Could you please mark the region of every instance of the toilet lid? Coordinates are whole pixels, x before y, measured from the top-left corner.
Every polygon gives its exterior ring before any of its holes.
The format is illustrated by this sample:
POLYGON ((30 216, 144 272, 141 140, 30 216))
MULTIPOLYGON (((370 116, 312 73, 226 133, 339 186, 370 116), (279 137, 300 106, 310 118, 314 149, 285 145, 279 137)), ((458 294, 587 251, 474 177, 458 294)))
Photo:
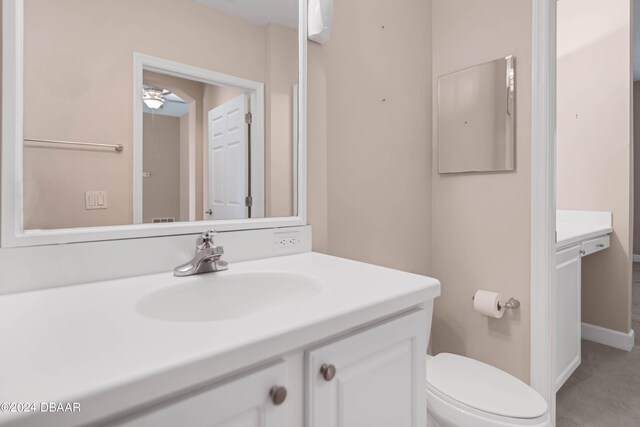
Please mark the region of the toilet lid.
POLYGON ((542 417, 547 411, 547 405, 544 399, 534 390, 522 381, 499 369, 484 363, 469 358, 447 353, 442 353, 427 360, 427 383, 428 387, 441 393, 456 401, 480 411, 504 417, 527 419, 542 417))

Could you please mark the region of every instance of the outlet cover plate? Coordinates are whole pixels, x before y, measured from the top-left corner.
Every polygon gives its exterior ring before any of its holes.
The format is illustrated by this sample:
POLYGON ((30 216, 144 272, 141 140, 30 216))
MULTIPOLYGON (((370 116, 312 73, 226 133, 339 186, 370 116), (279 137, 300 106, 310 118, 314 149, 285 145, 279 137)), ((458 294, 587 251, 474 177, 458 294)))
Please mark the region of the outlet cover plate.
POLYGON ((278 254, 299 252, 301 245, 301 236, 300 231, 286 231, 282 232, 274 232, 274 253, 278 254))

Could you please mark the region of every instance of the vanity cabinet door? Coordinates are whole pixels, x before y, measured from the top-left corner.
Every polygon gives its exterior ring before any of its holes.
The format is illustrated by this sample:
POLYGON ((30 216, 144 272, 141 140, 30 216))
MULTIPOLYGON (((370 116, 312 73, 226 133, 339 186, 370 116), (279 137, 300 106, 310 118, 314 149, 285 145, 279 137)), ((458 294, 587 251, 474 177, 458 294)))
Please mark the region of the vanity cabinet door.
POLYGON ((317 349, 307 352, 306 376, 307 392, 307 427, 386 427, 393 426, 414 427, 426 425, 426 378, 425 367, 427 318, 424 309, 317 349))
POLYGON ((555 385, 557 391, 577 368, 581 362, 581 260, 580 245, 557 252, 556 258, 556 381, 555 385))
POLYGON ((257 372, 201 392, 194 393, 133 418, 119 425, 130 427, 170 427, 183 426, 196 427, 200 426, 213 427, 282 427, 287 425, 287 401, 280 402, 283 397, 283 390, 279 388, 279 393, 276 397, 271 392, 272 388, 278 386, 283 387, 286 383, 286 372, 284 362, 257 372))

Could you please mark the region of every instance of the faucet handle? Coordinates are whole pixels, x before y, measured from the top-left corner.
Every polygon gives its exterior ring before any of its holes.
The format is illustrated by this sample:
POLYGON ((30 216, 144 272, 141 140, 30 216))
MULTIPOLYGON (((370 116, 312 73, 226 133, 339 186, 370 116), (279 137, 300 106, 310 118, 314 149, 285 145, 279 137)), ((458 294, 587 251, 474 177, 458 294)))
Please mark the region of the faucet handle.
POLYGON ((214 237, 217 231, 213 230, 209 230, 201 234, 197 239, 196 244, 196 248, 199 250, 210 248, 214 246, 214 237))

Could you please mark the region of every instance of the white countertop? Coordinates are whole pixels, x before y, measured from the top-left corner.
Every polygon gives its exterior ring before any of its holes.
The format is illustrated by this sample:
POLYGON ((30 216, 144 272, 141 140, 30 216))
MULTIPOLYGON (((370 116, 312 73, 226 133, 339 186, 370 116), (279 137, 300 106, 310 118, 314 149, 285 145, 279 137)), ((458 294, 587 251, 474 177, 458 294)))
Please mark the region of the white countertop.
POLYGON ((221 273, 282 271, 313 276, 322 283, 323 291, 313 298, 291 306, 276 308, 233 320, 196 323, 183 323, 154 320, 142 316, 135 311, 134 305, 150 292, 181 282, 169 273, 10 295, 0 296, 0 402, 81 402, 81 414, 0 414, 0 424, 53 426, 92 421, 180 391, 211 379, 220 377, 254 364, 300 349, 314 342, 423 303, 440 295, 440 283, 435 279, 314 253, 296 255, 232 264, 228 272, 221 273))
POLYGON ((556 248, 560 248, 565 247, 608 234, 612 233, 612 214, 608 212, 574 211, 557 211, 556 238, 556 248))
POLYGON ((559 248, 568 246, 587 240, 612 233, 612 227, 584 224, 562 223, 557 223, 557 240, 556 247, 559 248))

